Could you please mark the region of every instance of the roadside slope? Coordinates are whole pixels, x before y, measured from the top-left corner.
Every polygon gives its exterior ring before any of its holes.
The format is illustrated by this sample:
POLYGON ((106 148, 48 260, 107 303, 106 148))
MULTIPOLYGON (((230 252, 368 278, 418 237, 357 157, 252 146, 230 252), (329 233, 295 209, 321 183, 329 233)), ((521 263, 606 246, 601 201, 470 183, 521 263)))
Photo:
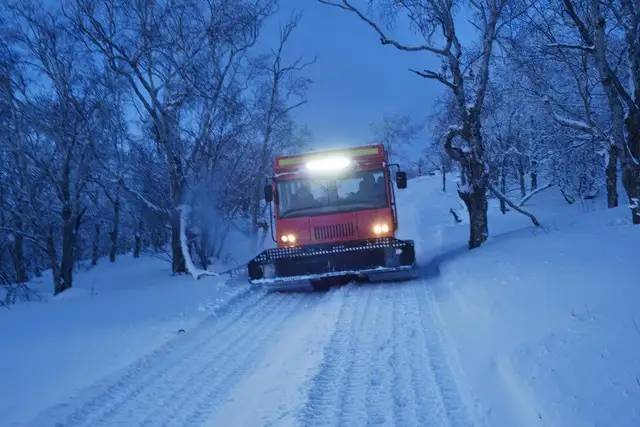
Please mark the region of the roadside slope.
POLYGON ((443 331, 455 352, 481 416, 489 425, 640 425, 640 313, 640 272, 639 267, 640 229, 630 224, 627 207, 605 210, 605 201, 599 199, 569 206, 554 188, 534 198, 529 206, 542 220, 544 228, 533 228, 527 218, 515 213, 501 214, 495 204, 490 204, 490 239, 482 248, 471 251, 466 250, 467 225, 455 224, 447 209, 459 207, 454 190, 444 195, 435 176, 413 182, 422 196, 417 202, 413 193, 401 194, 400 204, 415 206, 407 214, 410 227, 404 234, 420 236, 421 260, 433 276, 430 284, 435 296, 434 311, 442 318, 443 331))

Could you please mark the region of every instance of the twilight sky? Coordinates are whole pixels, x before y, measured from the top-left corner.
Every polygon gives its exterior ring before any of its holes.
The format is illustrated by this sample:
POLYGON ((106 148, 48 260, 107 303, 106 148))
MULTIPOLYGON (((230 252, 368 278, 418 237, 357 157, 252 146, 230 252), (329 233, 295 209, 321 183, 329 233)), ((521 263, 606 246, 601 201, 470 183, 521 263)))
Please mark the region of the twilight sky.
MULTIPOLYGON (((409 114, 419 120, 429 114, 434 100, 443 92, 438 83, 420 78, 409 72, 409 68, 433 66, 436 62, 432 54, 400 52, 389 46, 382 46, 373 31, 364 23, 351 14, 320 4, 314 0, 281 0, 279 13, 272 18, 265 33, 265 43, 277 44, 277 26, 286 20, 294 10, 303 12, 302 22, 294 34, 289 50, 289 57, 295 57, 302 54, 310 58, 317 57, 317 61, 309 70, 308 74, 314 82, 308 94, 308 104, 300 108, 295 115, 299 122, 308 126, 313 135, 313 145, 324 147, 356 144, 366 142, 372 137, 371 124, 381 119, 385 113, 396 113, 409 114)), ((411 38, 411 34, 404 34, 402 39, 411 38)))

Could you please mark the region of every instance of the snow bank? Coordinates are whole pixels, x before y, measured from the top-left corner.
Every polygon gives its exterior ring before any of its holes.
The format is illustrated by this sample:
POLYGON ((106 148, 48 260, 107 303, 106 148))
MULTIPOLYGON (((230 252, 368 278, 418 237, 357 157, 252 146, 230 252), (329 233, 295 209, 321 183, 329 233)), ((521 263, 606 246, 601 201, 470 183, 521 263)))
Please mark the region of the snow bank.
POLYGON ((2 331, 0 335, 0 353, 3 367, 0 385, 0 412, 3 425, 21 424, 27 422, 44 409, 60 402, 101 378, 120 370, 182 332, 191 329, 216 308, 247 287, 225 284, 225 278, 207 278, 197 281, 187 276, 172 276, 169 262, 148 256, 136 259, 127 256, 119 259, 114 266, 104 259, 94 268, 77 274, 73 288, 55 298, 48 296, 51 281, 47 275, 31 284, 45 296, 42 302, 21 303, 0 312, 2 331))
POLYGON ((491 239, 481 249, 466 251, 467 226, 445 221, 449 207, 457 207, 456 195, 439 193, 437 179, 424 178, 413 183, 415 188, 401 202, 408 203, 412 193, 426 194, 405 219, 409 225, 404 233, 420 235, 421 261, 433 275, 432 286, 438 302, 438 315, 442 318, 449 341, 455 348, 479 417, 489 425, 640 425, 640 284, 637 251, 640 244, 640 229, 630 224, 628 208, 607 210, 602 199, 569 207, 553 188, 531 200, 530 207, 542 220, 545 229, 534 229, 526 218, 516 213, 501 215, 496 206, 492 206, 490 216, 491 239))

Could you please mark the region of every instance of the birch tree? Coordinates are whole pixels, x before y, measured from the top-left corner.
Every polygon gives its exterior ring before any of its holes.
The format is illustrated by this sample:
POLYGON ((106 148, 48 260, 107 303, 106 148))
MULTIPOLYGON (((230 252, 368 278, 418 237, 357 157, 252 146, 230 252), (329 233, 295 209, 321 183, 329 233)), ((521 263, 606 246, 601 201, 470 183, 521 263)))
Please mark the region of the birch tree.
POLYGON ((76 0, 70 16, 89 48, 104 59, 105 64, 125 80, 135 96, 136 106, 140 109, 142 121, 148 121, 152 137, 163 157, 168 174, 170 207, 167 212, 171 229, 172 267, 174 272, 186 272, 184 253, 180 241, 180 208, 188 191, 187 187, 190 162, 204 151, 217 109, 217 102, 224 102, 223 93, 229 74, 233 72, 246 49, 254 44, 262 22, 273 10, 273 2, 268 0, 248 3, 239 0, 195 1, 188 2, 164 1, 150 1, 132 2, 109 0, 98 4, 87 0, 76 0), (206 99, 209 110, 201 116, 201 132, 191 144, 181 130, 181 122, 185 116, 185 109, 198 95, 206 99), (202 80, 203 74, 211 70, 210 66, 202 67, 204 59, 215 68, 210 80, 202 80), (212 88, 211 92, 205 93, 202 88, 212 88))
POLYGON ((622 181, 629 200, 633 224, 640 224, 640 5, 632 0, 590 0, 582 2, 571 0, 560 0, 567 23, 573 28, 572 40, 562 40, 557 47, 565 49, 579 49, 590 53, 594 59, 602 88, 605 93, 611 119, 611 136, 619 154, 622 171, 622 181))
MULTIPOLYGON (((425 53, 436 56, 441 62, 441 69, 411 70, 417 76, 439 82, 452 94, 456 110, 457 122, 450 126, 443 137, 444 146, 450 157, 458 163, 461 171, 461 181, 457 191, 467 208, 470 222, 469 248, 479 247, 488 238, 487 193, 489 189, 501 199, 506 197, 489 183, 484 141, 482 134, 482 115, 490 80, 490 74, 496 39, 511 16, 518 13, 510 0, 490 0, 462 2, 452 0, 438 1, 390 0, 392 1, 369 2, 386 10, 393 19, 408 20, 417 35, 424 39, 424 43, 410 44, 389 36, 381 23, 370 16, 352 0, 317 0, 321 3, 338 8, 355 16, 368 25, 378 36, 381 43, 403 51, 425 53), (464 5, 470 13, 472 24, 478 31, 479 44, 466 51, 460 39, 456 14, 464 5)), ((535 225, 539 222, 529 215, 535 225)))

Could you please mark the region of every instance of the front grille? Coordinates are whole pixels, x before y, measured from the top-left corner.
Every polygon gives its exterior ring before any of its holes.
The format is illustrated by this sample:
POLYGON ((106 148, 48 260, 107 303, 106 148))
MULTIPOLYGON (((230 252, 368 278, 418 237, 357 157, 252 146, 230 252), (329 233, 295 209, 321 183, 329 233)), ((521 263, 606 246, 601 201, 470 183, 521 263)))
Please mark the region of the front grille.
POLYGON ((355 227, 351 222, 346 224, 334 224, 323 226, 318 226, 314 227, 314 239, 318 241, 335 239, 346 238, 350 237, 355 236, 355 227))

